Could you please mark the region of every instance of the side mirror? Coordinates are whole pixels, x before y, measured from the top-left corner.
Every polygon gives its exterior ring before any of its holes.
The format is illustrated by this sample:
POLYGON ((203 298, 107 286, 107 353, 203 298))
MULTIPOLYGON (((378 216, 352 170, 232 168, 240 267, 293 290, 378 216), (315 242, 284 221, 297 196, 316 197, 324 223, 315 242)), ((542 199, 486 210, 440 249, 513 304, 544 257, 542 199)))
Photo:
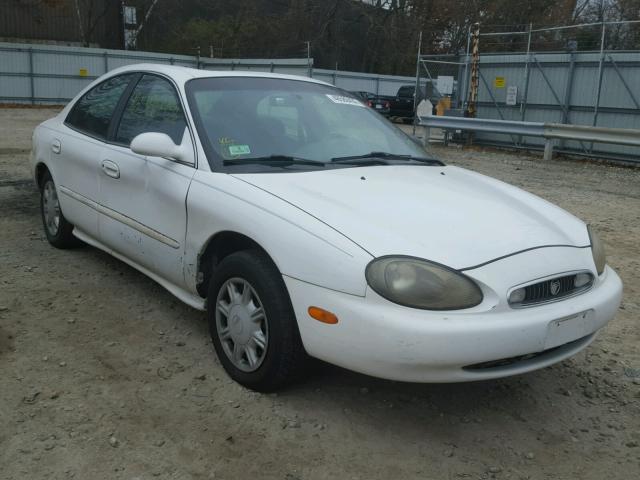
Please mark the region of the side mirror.
POLYGON ((189 148, 183 146, 186 142, 183 141, 182 145, 176 145, 173 141, 167 134, 156 132, 148 132, 137 135, 132 141, 129 148, 135 153, 146 156, 156 156, 188 163, 192 163, 191 155, 189 153, 189 148))

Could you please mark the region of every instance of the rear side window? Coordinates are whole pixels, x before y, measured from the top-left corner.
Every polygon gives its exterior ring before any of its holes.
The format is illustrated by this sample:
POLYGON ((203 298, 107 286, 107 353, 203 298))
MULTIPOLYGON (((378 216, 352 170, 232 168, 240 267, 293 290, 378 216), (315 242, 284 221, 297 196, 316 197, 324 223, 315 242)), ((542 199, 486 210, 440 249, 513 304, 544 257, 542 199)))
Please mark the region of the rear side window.
POLYGON ((137 84, 128 100, 120 121, 115 138, 116 143, 128 146, 137 135, 148 132, 166 133, 176 144, 181 144, 186 126, 186 122, 176 90, 169 81, 161 77, 153 75, 144 75, 137 84))
POLYGON ((121 97, 135 74, 126 74, 114 77, 100 84, 88 92, 79 100, 75 104, 68 115, 65 123, 77 130, 102 140, 106 139, 111 119, 121 97))

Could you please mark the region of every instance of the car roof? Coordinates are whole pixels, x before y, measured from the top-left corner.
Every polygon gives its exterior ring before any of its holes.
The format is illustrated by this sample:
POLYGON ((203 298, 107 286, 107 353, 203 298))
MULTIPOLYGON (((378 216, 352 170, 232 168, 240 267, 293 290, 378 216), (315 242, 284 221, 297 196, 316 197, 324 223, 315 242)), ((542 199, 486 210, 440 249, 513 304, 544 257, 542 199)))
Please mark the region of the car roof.
POLYGON ((177 83, 184 83, 191 79, 198 78, 233 77, 253 77, 283 79, 303 81, 325 85, 331 85, 331 84, 308 77, 304 76, 255 71, 221 70, 206 70, 174 65, 147 63, 129 65, 117 68, 109 72, 109 76, 115 75, 128 72, 153 72, 165 75, 171 78, 177 83))

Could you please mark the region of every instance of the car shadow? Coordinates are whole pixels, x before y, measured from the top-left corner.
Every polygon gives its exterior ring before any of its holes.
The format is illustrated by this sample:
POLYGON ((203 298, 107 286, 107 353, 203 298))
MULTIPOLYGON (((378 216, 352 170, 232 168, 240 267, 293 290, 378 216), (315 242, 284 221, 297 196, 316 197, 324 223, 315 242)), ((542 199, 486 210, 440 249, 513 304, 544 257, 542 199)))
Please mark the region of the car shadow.
MULTIPOLYGON (((442 436, 441 440, 454 442, 456 436, 472 430, 482 439, 486 434, 486 426, 500 427, 506 434, 511 431, 535 432, 543 439, 570 419, 586 414, 588 406, 581 394, 584 375, 581 366, 571 359, 555 366, 521 375, 499 379, 464 383, 430 384, 397 382, 370 377, 320 362, 304 381, 279 394, 283 401, 306 411, 319 412, 327 419, 339 416, 356 424, 368 423, 377 429, 382 425, 391 433, 403 436, 408 432, 420 432, 431 437, 442 436)), ((566 440, 565 433, 554 436, 566 440)))

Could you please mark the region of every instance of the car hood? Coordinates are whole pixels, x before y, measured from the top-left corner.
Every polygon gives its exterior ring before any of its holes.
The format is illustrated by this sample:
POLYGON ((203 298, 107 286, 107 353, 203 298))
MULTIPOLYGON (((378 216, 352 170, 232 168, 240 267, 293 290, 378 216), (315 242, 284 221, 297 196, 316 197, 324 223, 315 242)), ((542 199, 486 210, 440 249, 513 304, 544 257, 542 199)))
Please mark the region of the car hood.
POLYGON ((334 169, 314 172, 239 174, 234 176, 286 201, 335 229, 376 257, 386 255, 409 255, 441 263, 457 269, 464 269, 527 249, 552 245, 589 246, 588 234, 583 222, 551 203, 517 188, 477 173, 451 166, 396 165, 334 169))

